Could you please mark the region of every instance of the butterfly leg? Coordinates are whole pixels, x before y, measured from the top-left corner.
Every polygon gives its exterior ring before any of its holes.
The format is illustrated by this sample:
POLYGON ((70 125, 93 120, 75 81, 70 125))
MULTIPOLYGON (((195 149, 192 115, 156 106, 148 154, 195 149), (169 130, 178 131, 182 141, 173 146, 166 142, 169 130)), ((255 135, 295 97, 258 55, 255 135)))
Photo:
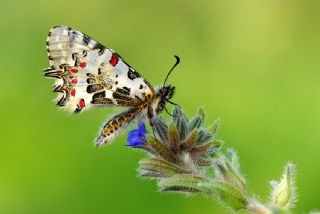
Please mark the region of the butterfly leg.
POLYGON ((173 114, 169 112, 167 108, 165 106, 164 110, 165 108, 166 113, 172 117, 173 117, 173 114))

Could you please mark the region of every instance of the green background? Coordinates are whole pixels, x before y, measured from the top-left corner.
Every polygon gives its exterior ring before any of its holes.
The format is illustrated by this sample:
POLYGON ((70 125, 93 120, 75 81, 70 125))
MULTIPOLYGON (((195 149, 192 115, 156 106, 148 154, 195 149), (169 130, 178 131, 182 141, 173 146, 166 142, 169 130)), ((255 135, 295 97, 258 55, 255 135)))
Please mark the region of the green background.
POLYGON ((94 148, 93 143, 102 123, 120 109, 99 108, 75 116, 59 110, 52 101, 57 96, 51 91, 53 80, 42 77, 42 69, 49 65, 45 45, 47 33, 53 25, 67 25, 84 32, 116 51, 154 85, 160 85, 174 61, 173 54, 181 56, 181 63, 168 81, 177 87, 177 92, 173 100, 183 106, 188 114, 194 114, 200 106, 204 106, 210 121, 221 116, 222 124, 220 137, 226 141, 225 146, 235 148, 239 154, 243 171, 248 180, 250 192, 257 194, 261 200, 266 201, 269 194, 268 180, 278 179, 288 159, 297 165, 297 183, 300 197, 295 212, 303 213, 320 207, 319 163, 320 157, 320 0, 274 0, 256 1, 252 0, 170 1, 119 1, 115 0, 65 1, 21 1, 1 1, 0 25, 1 107, 0 164, 0 213, 46 214, 67 213, 185 213, 227 213, 218 203, 200 195, 193 197, 158 192, 154 181, 138 179, 136 173, 138 161, 146 155, 126 147, 125 135, 117 139, 114 144, 100 149, 94 148))

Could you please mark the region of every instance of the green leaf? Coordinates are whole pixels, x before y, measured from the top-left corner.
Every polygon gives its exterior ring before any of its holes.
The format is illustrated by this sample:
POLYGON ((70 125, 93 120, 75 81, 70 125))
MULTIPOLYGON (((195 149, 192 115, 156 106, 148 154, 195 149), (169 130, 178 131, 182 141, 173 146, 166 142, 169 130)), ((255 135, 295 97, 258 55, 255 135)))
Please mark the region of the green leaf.
POLYGON ((197 116, 191 121, 191 123, 189 125, 189 130, 191 131, 195 129, 199 129, 197 128, 201 127, 202 123, 203 123, 201 117, 197 116))
POLYGON ((203 109, 201 107, 198 112, 198 115, 193 119, 189 125, 189 131, 192 131, 194 129, 198 129, 202 126, 203 126, 205 119, 205 114, 203 109))
POLYGON ((175 174, 180 174, 187 173, 187 170, 184 169, 176 165, 157 157, 150 157, 144 159, 139 162, 141 175, 143 176, 152 177, 168 177, 175 174), (156 175, 158 176, 153 176, 156 175))
POLYGON ((167 177, 167 175, 157 171, 144 170, 140 169, 140 173, 139 173, 141 177, 146 177, 150 179, 159 179, 167 177))
POLYGON ((246 183, 244 177, 243 177, 238 169, 233 167, 227 159, 223 156, 221 158, 215 161, 215 163, 216 175, 219 180, 231 183, 232 184, 237 187, 237 188, 243 192, 246 192, 246 183))
POLYGON ((208 152, 212 144, 212 142, 207 142, 209 143, 206 143, 193 147, 191 151, 192 153, 199 156, 203 155, 207 152, 208 152))
POLYGON ((199 185, 202 190, 207 192, 217 198, 222 202, 229 206, 231 208, 236 211, 247 208, 248 201, 244 193, 231 184, 227 182, 221 181, 212 181, 209 183, 203 183, 199 185))
POLYGON ((199 108, 198 113, 199 117, 201 117, 202 121, 205 121, 205 118, 206 116, 204 111, 203 108, 199 108))
POLYGON ((188 192, 196 192, 200 191, 198 184, 203 182, 207 182, 208 181, 204 178, 200 176, 191 174, 182 174, 178 175, 175 175, 169 178, 161 180, 158 185, 159 185, 161 191, 169 191, 188 192))
POLYGON ((219 118, 215 120, 209 129, 209 132, 213 134, 214 137, 217 136, 220 128, 221 122, 220 118, 219 118))
POLYGON ((179 133, 180 139, 183 140, 184 140, 188 133, 188 119, 184 112, 182 111, 180 107, 176 106, 173 112, 173 121, 179 133))
POLYGON ((179 133, 177 129, 173 123, 171 123, 169 127, 169 141, 170 147, 173 152, 176 152, 180 151, 180 140, 179 133))
POLYGON ((153 129, 155 134, 157 138, 158 139, 163 143, 169 142, 168 141, 168 126, 166 122, 163 118, 160 117, 153 120, 153 129))
POLYGON ((198 130, 196 129, 194 129, 190 135, 188 137, 182 144, 182 148, 188 151, 192 149, 192 147, 196 145, 197 143, 198 134, 198 130))
POLYGON ((153 136, 149 135, 147 135, 146 144, 146 146, 152 150, 153 151, 152 153, 163 158, 164 159, 172 163, 176 163, 178 159, 177 158, 174 153, 170 150, 166 144, 158 142, 153 136))
POLYGON ((212 143, 213 148, 218 149, 220 149, 224 143, 224 141, 219 139, 214 139, 212 143))
POLYGON ((197 143, 200 144, 201 144, 211 141, 213 136, 212 134, 204 130, 200 130, 198 134, 198 135, 197 143))
POLYGON ((191 155, 192 160, 195 165, 200 166, 210 166, 212 165, 212 161, 210 159, 203 157, 202 157, 195 155, 191 155))
POLYGON ((228 148, 226 152, 226 156, 228 159, 232 167, 233 168, 238 170, 239 172, 240 168, 240 164, 239 161, 238 156, 235 151, 231 148, 228 148))

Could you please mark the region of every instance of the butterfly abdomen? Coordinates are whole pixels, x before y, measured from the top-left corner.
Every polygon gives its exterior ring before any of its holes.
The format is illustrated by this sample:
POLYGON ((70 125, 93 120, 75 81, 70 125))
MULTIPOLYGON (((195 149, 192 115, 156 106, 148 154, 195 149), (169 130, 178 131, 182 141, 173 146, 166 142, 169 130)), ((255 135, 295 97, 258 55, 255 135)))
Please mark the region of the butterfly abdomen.
POLYGON ((101 132, 100 136, 97 138, 96 143, 97 146, 101 146, 110 142, 116 136, 122 132, 127 126, 131 124, 137 116, 144 109, 140 108, 130 108, 130 109, 113 117, 109 121, 105 123, 101 132))

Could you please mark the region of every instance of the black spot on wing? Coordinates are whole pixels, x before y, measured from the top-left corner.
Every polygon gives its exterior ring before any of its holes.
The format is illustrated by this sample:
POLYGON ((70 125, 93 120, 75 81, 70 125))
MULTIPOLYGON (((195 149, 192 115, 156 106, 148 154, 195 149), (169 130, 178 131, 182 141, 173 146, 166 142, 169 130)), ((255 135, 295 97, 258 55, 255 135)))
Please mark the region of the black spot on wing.
POLYGON ((96 79, 92 78, 88 78, 87 81, 88 84, 92 84, 96 83, 96 79))
POLYGON ((92 100, 100 99, 104 98, 106 94, 105 91, 101 91, 103 92, 96 93, 93 95, 92 100))
POLYGON ((74 111, 75 114, 76 112, 76 114, 81 112, 81 110, 78 106, 74 111))
POLYGON ((87 86, 87 90, 86 88, 87 93, 93 93, 102 89, 103 89, 103 86, 99 84, 95 84, 87 86))
POLYGON ((138 79, 139 78, 142 76, 136 71, 134 71, 134 73, 138 79))
POLYGON ((132 106, 134 105, 132 102, 118 99, 117 98, 116 103, 117 105, 124 106, 129 106, 127 107, 132 106))
POLYGON ((105 47, 101 44, 97 42, 96 43, 93 47, 93 49, 99 49, 98 54, 101 55, 105 52, 106 47, 105 47))
POLYGON ((50 77, 57 78, 61 79, 61 77, 63 73, 61 70, 54 70, 56 69, 49 67, 51 68, 48 68, 43 71, 43 75, 47 77, 50 77))
POLYGON ((128 74, 128 78, 132 80, 134 80, 136 77, 131 69, 129 69, 128 74))
POLYGON ((100 104, 109 105, 114 104, 113 100, 112 100, 108 98, 101 98, 97 99, 94 99, 90 102, 93 104, 100 104))
POLYGON ((135 71, 131 68, 129 68, 128 73, 128 78, 132 80, 137 79, 135 78, 139 78, 142 76, 137 72, 135 71))
POLYGON ((59 100, 58 99, 57 105, 61 106, 65 106, 67 101, 68 101, 68 98, 63 95, 59 100))
POLYGON ((87 76, 91 78, 95 78, 95 76, 91 73, 86 73, 86 77, 87 76))
POLYGON ((87 45, 90 43, 91 39, 88 35, 84 34, 83 35, 83 42, 86 46, 87 45))
POLYGON ((79 66, 80 62, 78 58, 79 57, 75 57, 74 62, 74 66, 77 67, 79 66))
POLYGON ((105 52, 105 48, 103 49, 99 49, 98 54, 100 56, 105 52))
POLYGON ((130 89, 126 88, 128 87, 124 87, 121 89, 122 88, 117 88, 116 91, 117 92, 124 95, 130 95, 130 89))
POLYGON ((120 100, 127 101, 131 102, 132 100, 133 99, 127 96, 123 93, 120 93, 118 89, 116 90, 118 91, 113 92, 112 97, 113 95, 113 98, 120 100))
POLYGON ((57 86, 52 90, 55 92, 64 92, 65 90, 63 87, 63 85, 59 85, 57 86))
POLYGON ((68 36, 70 40, 70 41, 74 41, 76 36, 79 34, 74 30, 72 28, 68 27, 68 36))
POLYGON ((105 49, 105 46, 104 46, 98 42, 94 45, 93 49, 105 49))
POLYGON ((49 47, 50 46, 49 41, 46 41, 46 48, 48 52, 50 52, 49 47))
POLYGON ((143 101, 139 96, 135 95, 135 100, 136 98, 139 102, 143 102, 143 101))
POLYGON ((126 91, 130 94, 131 89, 127 87, 123 87, 122 89, 126 91))
POLYGON ((76 53, 72 53, 72 54, 71 57, 72 55, 72 60, 76 60, 76 53))

